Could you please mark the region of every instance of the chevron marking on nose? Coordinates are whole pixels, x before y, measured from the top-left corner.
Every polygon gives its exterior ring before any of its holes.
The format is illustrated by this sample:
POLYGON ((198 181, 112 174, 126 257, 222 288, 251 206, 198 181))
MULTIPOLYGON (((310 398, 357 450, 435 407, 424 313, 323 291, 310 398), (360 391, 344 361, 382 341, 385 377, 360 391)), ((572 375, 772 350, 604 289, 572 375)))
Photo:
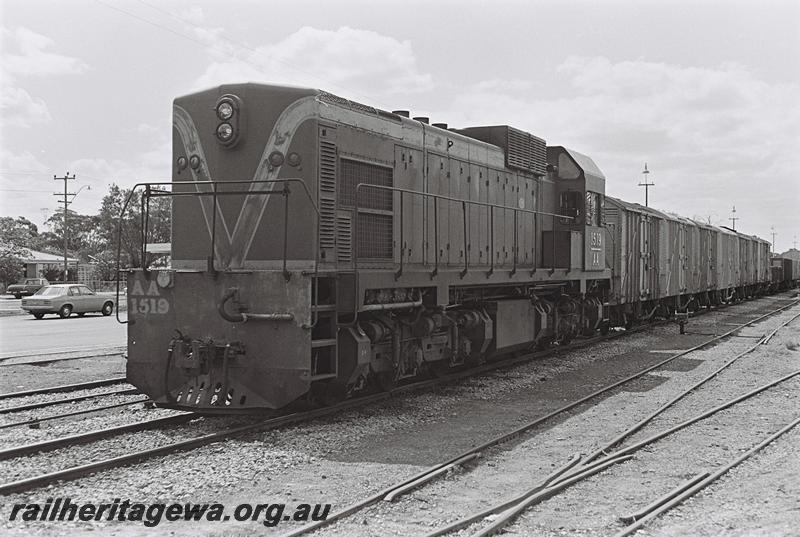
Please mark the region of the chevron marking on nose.
MULTIPOLYGON (((197 155, 200 159, 201 165, 195 170, 189 166, 193 181, 210 181, 203 147, 195 125, 189 113, 182 107, 174 104, 173 115, 173 123, 178 132, 183 145, 186 156, 197 155)), ((229 259, 232 240, 221 206, 217 205, 217 219, 221 222, 224 235, 222 242, 218 236, 215 245, 215 257, 219 259, 229 259)), ((208 196, 198 196, 204 219, 208 229, 209 237, 213 236, 211 215, 213 215, 214 207, 213 199, 208 196)), ((209 185, 194 184, 197 192, 212 192, 213 188, 209 185)), ((188 182, 178 182, 175 184, 191 184, 188 182)))
MULTIPOLYGON (((253 193, 246 196, 232 233, 228 228, 220 208, 218 213, 227 241, 223 244, 217 244, 217 251, 224 267, 241 267, 249 251, 276 183, 251 183, 248 190, 253 193)), ((274 151, 280 151, 285 154, 298 127, 305 121, 318 115, 318 103, 315 96, 309 96, 295 101, 286 108, 276 122, 269 137, 252 180, 257 181, 275 180, 281 168, 270 167, 268 157, 274 151)), ((180 106, 174 105, 174 122, 188 156, 195 154, 201 159, 201 166, 196 170, 192 169, 193 181, 207 181, 212 180, 208 173, 204 152, 197 130, 188 112, 180 106)), ((201 197, 201 207, 210 235, 212 227, 209 215, 213 213, 213 200, 201 197)), ((197 191, 212 192, 211 186, 201 189, 201 185, 196 185, 197 191)))

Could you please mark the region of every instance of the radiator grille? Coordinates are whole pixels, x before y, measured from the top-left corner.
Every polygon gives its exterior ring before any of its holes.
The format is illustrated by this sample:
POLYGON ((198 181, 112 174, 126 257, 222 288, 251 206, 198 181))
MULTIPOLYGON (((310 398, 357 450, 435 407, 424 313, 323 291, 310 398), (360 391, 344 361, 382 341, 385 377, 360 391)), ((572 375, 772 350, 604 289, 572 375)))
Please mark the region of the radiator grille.
POLYGON ((526 132, 508 126, 507 131, 506 162, 508 167, 520 168, 544 175, 546 171, 546 145, 545 141, 526 132))
POLYGON ((393 216, 380 214, 367 213, 359 212, 357 221, 358 229, 358 255, 360 259, 385 259, 389 260, 392 258, 393 242, 392 232, 393 216))
POLYGON ((319 189, 320 207, 319 244, 324 256, 333 255, 333 250, 336 246, 335 229, 336 205, 336 144, 320 139, 319 152, 319 189))
MULTIPOLYGON (((361 183, 391 187, 393 184, 392 169, 385 167, 362 162, 342 158, 340 163, 341 167, 339 201, 341 206, 355 207, 356 186, 361 183)), ((391 191, 362 187, 359 191, 359 208, 389 211, 393 210, 393 195, 391 191)))
POLYGON ((352 262, 352 217, 350 211, 339 211, 337 218, 337 262, 348 264, 352 262))

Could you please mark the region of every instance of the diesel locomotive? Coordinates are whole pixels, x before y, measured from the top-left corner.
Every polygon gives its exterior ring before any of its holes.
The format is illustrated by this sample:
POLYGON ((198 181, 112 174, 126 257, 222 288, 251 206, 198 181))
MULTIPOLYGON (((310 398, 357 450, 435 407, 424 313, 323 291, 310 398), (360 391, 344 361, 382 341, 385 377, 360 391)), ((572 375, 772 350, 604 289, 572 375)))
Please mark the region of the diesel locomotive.
POLYGON ((255 84, 225 85, 174 100, 172 179, 166 191, 156 184, 142 185, 143 200, 168 194, 172 199, 171 266, 167 269, 136 268, 128 270, 128 380, 159 405, 210 413, 249 412, 281 408, 303 399, 327 403, 373 388, 387 389, 404 380, 485 361, 499 355, 567 342, 579 335, 761 293, 770 283, 769 243, 761 240, 604 196, 606 177, 589 157, 508 125, 455 128, 401 111, 387 112, 318 90, 255 84))

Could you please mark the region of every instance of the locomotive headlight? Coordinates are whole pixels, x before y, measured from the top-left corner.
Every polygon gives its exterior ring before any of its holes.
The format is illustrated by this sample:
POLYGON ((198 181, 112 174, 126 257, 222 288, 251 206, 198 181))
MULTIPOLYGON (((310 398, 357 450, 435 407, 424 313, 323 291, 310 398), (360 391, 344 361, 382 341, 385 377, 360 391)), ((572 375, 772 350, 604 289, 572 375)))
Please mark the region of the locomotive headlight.
POLYGON ((216 134, 220 141, 225 142, 229 142, 233 138, 234 130, 230 123, 221 123, 217 128, 216 134))
POLYGON ((217 115, 220 120, 225 121, 229 120, 233 116, 234 110, 233 105, 228 101, 221 101, 217 106, 216 111, 217 115))

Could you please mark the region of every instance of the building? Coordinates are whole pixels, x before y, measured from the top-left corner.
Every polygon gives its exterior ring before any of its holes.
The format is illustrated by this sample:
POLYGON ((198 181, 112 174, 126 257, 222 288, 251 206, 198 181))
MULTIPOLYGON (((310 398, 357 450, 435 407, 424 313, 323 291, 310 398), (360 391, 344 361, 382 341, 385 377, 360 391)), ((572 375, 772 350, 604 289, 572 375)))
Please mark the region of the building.
MULTIPOLYGON (((30 278, 45 277, 44 272, 54 269, 59 270, 63 270, 64 264, 64 256, 27 249, 28 255, 21 257, 25 267, 25 277, 30 278)), ((78 259, 67 257, 68 268, 75 269, 78 267, 78 259)))

